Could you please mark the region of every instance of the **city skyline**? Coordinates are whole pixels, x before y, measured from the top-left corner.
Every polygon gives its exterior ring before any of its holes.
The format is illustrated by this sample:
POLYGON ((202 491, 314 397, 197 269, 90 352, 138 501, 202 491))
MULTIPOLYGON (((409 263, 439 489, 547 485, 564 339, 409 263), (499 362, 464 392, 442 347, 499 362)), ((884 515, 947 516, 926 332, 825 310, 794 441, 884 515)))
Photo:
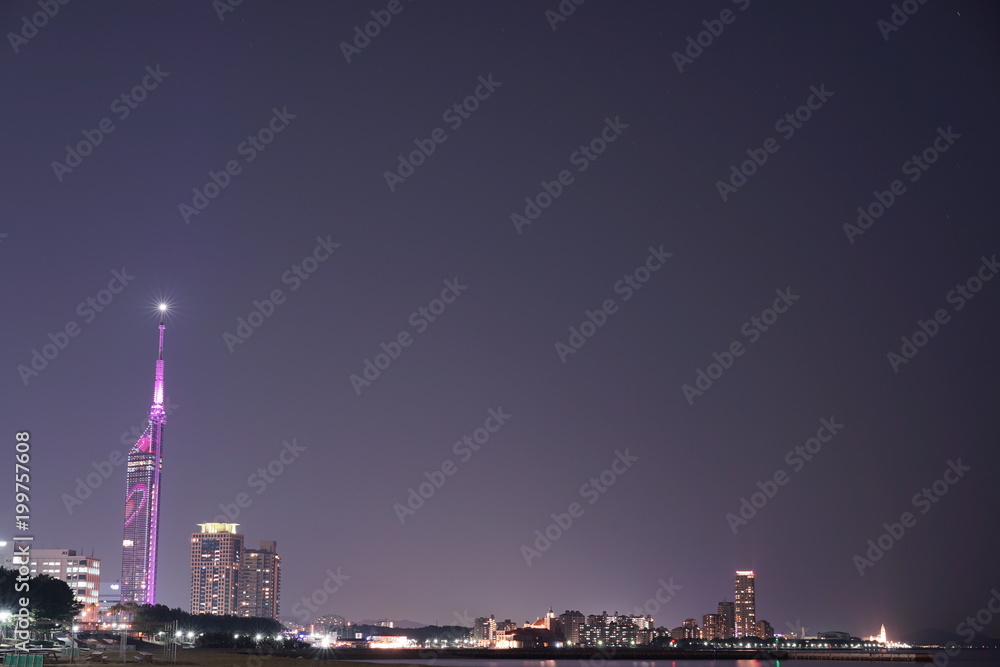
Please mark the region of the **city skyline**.
MULTIPOLYGON (((781 632, 791 626, 903 637, 927 627, 951 632, 992 598, 1000 536, 971 527, 990 525, 998 440, 1000 243, 990 180, 999 146, 996 36, 1000 6, 975 0, 808 3, 747 0, 687 3, 368 2, 198 3, 9 1, 1 15, 6 107, 0 274, 4 279, 0 387, 8 433, 31 433, 31 533, 35 543, 100 556, 103 579, 121 578, 125 595, 184 609, 190 604, 190 535, 200 522, 230 523, 281 548, 280 615, 300 623, 329 614, 444 624, 484 613, 524 621, 550 608, 587 611, 649 609, 671 627, 735 609, 734 572, 756 573, 754 616, 781 632), (147 363, 167 373, 152 415, 147 363), (169 304, 162 358, 153 357, 161 303, 169 304)), ((7 503, 0 538, 11 540, 16 505, 7 503)))

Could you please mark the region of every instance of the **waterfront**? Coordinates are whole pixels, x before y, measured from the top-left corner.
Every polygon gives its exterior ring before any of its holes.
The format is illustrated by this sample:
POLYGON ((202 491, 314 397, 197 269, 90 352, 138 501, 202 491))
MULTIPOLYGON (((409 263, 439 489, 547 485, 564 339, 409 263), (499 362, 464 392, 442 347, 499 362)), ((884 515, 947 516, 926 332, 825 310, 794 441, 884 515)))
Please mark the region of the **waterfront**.
MULTIPOLYGON (((408 659, 369 660, 363 661, 384 664, 410 664, 440 667, 708 667, 761 667, 769 665, 776 667, 802 667, 831 659, 819 657, 782 659, 778 660, 744 659, 714 659, 709 656, 697 659, 615 660, 604 660, 598 652, 590 659, 532 660, 463 659, 452 658, 444 659, 408 659)), ((956 656, 941 656, 949 661, 939 658, 939 666, 954 665, 961 667, 995 667, 1000 664, 1000 650, 965 649, 956 656)), ((905 664, 926 665, 935 663, 925 661, 913 662, 901 662, 897 660, 871 660, 866 656, 859 656, 862 660, 842 660, 846 662, 861 662, 866 665, 901 665, 905 664)), ((935 655, 934 651, 921 649, 920 653, 935 655)))

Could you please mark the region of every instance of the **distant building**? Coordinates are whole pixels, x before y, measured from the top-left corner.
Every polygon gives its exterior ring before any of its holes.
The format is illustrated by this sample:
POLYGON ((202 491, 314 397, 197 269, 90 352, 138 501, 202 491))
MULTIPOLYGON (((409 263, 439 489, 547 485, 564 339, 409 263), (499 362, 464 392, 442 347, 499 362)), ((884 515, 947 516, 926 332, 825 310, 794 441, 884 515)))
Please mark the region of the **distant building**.
POLYGON ((682 627, 684 630, 684 634, 683 639, 701 639, 701 633, 696 619, 689 618, 682 621, 682 627))
POLYGON ((557 643, 561 643, 562 638, 557 636, 550 630, 543 627, 536 627, 529 625, 528 627, 516 628, 498 633, 495 647, 505 649, 521 649, 554 648, 557 643))
POLYGON ((737 571, 735 578, 735 637, 753 636, 756 632, 755 591, 755 576, 753 571, 737 571))
POLYGON ((882 644, 886 644, 888 643, 885 625, 882 623, 880 633, 877 635, 867 637, 867 641, 872 642, 876 642, 882 644))
POLYGON ((496 639, 497 625, 496 618, 492 615, 489 617, 477 617, 474 622, 472 637, 477 646, 488 648, 493 646, 496 639))
POLYGON ((759 620, 756 624, 756 636, 762 639, 774 639, 774 629, 768 621, 764 620, 759 620))
POLYGON ((239 606, 238 615, 245 617, 262 617, 277 620, 279 616, 280 576, 280 556, 276 553, 276 541, 261 541, 261 549, 245 549, 242 558, 239 584, 239 606))
POLYGON ((527 623, 521 628, 510 628, 506 627, 502 630, 497 630, 494 635, 494 647, 503 649, 522 648, 554 648, 564 642, 561 626, 561 622, 550 607, 544 617, 538 617, 535 622, 527 623))
POLYGON ((705 614, 702 618, 702 639, 709 640, 717 639, 721 637, 720 630, 721 616, 718 614, 705 614))
POLYGON ((237 615, 239 608, 239 584, 244 546, 244 536, 236 532, 238 524, 218 523, 199 524, 200 532, 191 535, 191 601, 190 610, 191 614, 237 615))
POLYGON ((721 638, 728 639, 735 636, 735 603, 724 601, 718 603, 718 614, 720 618, 719 623, 719 633, 721 638))
POLYGON ((581 612, 568 610, 559 616, 563 629, 565 640, 567 645, 578 645, 580 642, 580 632, 586 623, 586 618, 581 612))
POLYGON ((684 639, 686 630, 683 626, 678 626, 673 628, 670 633, 673 640, 679 642, 684 639))
POLYGON ((601 646, 616 647, 626 647, 649 644, 654 636, 653 623, 653 618, 648 616, 628 616, 620 615, 616 612, 610 616, 606 611, 599 615, 589 615, 585 625, 579 630, 579 645, 593 647, 601 646))
POLYGON ((200 532, 191 535, 191 614, 233 615, 245 617, 260 617, 279 620, 279 607, 281 563, 274 541, 261 541, 261 549, 245 549, 245 536, 237 532, 238 524, 220 523, 199 524, 200 532))
MULTIPOLYGON (((44 574, 66 582, 73 594, 75 599, 84 605, 77 618, 78 623, 90 629, 96 629, 99 618, 101 559, 90 556, 82 556, 72 549, 31 549, 29 562, 27 564, 31 576, 44 574)), ((19 556, 9 556, 5 559, 4 566, 11 569, 16 569, 25 564, 19 556)))
MULTIPOLYGON (((339 615, 325 615, 315 619, 312 623, 303 627, 303 631, 307 634, 316 637, 324 637, 336 639, 346 636, 348 623, 344 617, 339 615)), ((289 625, 289 621, 282 621, 287 628, 289 625)))
POLYGON ((517 629, 518 625, 510 619, 506 619, 503 621, 497 621, 496 632, 508 632, 512 630, 517 629))
MULTIPOLYGON (((415 641, 403 635, 373 635, 368 638, 368 648, 379 649, 389 649, 412 648, 417 645, 415 641)), ((393 627, 391 626, 384 626, 376 625, 376 627, 393 627)))
POLYGON ((121 603, 120 582, 112 582, 102 583, 99 590, 98 603, 99 614, 102 616, 107 616, 111 608, 121 603))

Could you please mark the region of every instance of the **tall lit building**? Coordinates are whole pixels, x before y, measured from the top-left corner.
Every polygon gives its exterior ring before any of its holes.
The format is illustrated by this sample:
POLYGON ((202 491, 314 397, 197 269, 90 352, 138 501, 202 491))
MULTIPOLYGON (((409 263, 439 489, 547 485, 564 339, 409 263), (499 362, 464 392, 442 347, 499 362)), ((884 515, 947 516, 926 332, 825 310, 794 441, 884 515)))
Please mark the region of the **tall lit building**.
POLYGON ((755 593, 755 576, 753 571, 736 571, 735 582, 735 628, 737 637, 755 636, 757 631, 756 624, 755 593))
POLYGON ((701 639, 701 632, 695 618, 689 618, 682 621, 683 635, 683 639, 701 639))
POLYGON ((162 461, 163 432, 166 419, 164 407, 164 373, 163 346, 165 325, 162 316, 159 326, 159 352, 155 367, 154 393, 146 429, 127 456, 127 487, 125 503, 121 585, 121 603, 156 604, 156 585, 158 518, 162 461))
POLYGON ((244 546, 244 536, 236 532, 238 524, 218 523, 199 523, 200 532, 191 535, 191 614, 238 615, 240 579, 244 546))
POLYGON ((702 618, 702 639, 711 640, 720 638, 720 625, 721 615, 717 614, 705 614, 702 618))
POLYGON ((277 620, 279 612, 280 578, 280 556, 276 553, 276 541, 261 541, 261 549, 244 549, 238 586, 239 609, 238 615, 246 617, 262 617, 277 620))
POLYGON ((718 625, 719 638, 728 639, 735 636, 735 606, 733 602, 726 601, 718 602, 718 614, 719 618, 718 625))
POLYGON ((75 622, 94 630, 98 621, 98 610, 100 586, 100 570, 101 560, 92 556, 82 556, 72 549, 30 549, 30 562, 24 563, 22 558, 13 558, 5 559, 4 566, 10 569, 16 569, 22 565, 27 565, 31 576, 45 574, 67 583, 77 601, 84 605, 75 622))

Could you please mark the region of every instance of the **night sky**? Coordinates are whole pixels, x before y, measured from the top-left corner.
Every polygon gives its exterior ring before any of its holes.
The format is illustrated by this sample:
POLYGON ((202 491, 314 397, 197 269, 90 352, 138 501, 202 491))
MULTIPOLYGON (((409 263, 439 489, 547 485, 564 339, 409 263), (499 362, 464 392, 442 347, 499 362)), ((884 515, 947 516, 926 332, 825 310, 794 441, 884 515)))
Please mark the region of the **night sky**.
MULTIPOLYGON (((905 2, 896 15, 891 2, 561 3, 491 2, 70 2, 28 29, 39 2, 18 0, 2 5, 4 219, 0 225, 3 438, 32 433, 32 530, 38 547, 75 548, 102 557, 105 580, 120 575, 124 465, 76 503, 78 480, 129 450, 150 406, 157 338, 155 304, 169 301, 165 351, 168 406, 161 510, 160 603, 189 608, 188 536, 244 492, 251 503, 236 518, 249 546, 274 539, 283 558, 282 617, 301 621, 323 614, 447 623, 490 613, 522 623, 549 609, 631 613, 655 597, 662 581, 681 587, 653 616, 669 628, 732 599, 735 569, 757 571, 757 615, 775 626, 874 634, 884 621, 892 638, 929 626, 949 630, 984 606, 998 585, 996 511, 999 271, 995 184, 998 149, 998 8, 990 2, 905 2), (339 571, 339 589, 313 613, 299 604, 339 571), (864 563, 869 546, 909 512, 882 558, 864 563)), ((14 527, 12 474, 6 474, 3 525, 14 527)))

